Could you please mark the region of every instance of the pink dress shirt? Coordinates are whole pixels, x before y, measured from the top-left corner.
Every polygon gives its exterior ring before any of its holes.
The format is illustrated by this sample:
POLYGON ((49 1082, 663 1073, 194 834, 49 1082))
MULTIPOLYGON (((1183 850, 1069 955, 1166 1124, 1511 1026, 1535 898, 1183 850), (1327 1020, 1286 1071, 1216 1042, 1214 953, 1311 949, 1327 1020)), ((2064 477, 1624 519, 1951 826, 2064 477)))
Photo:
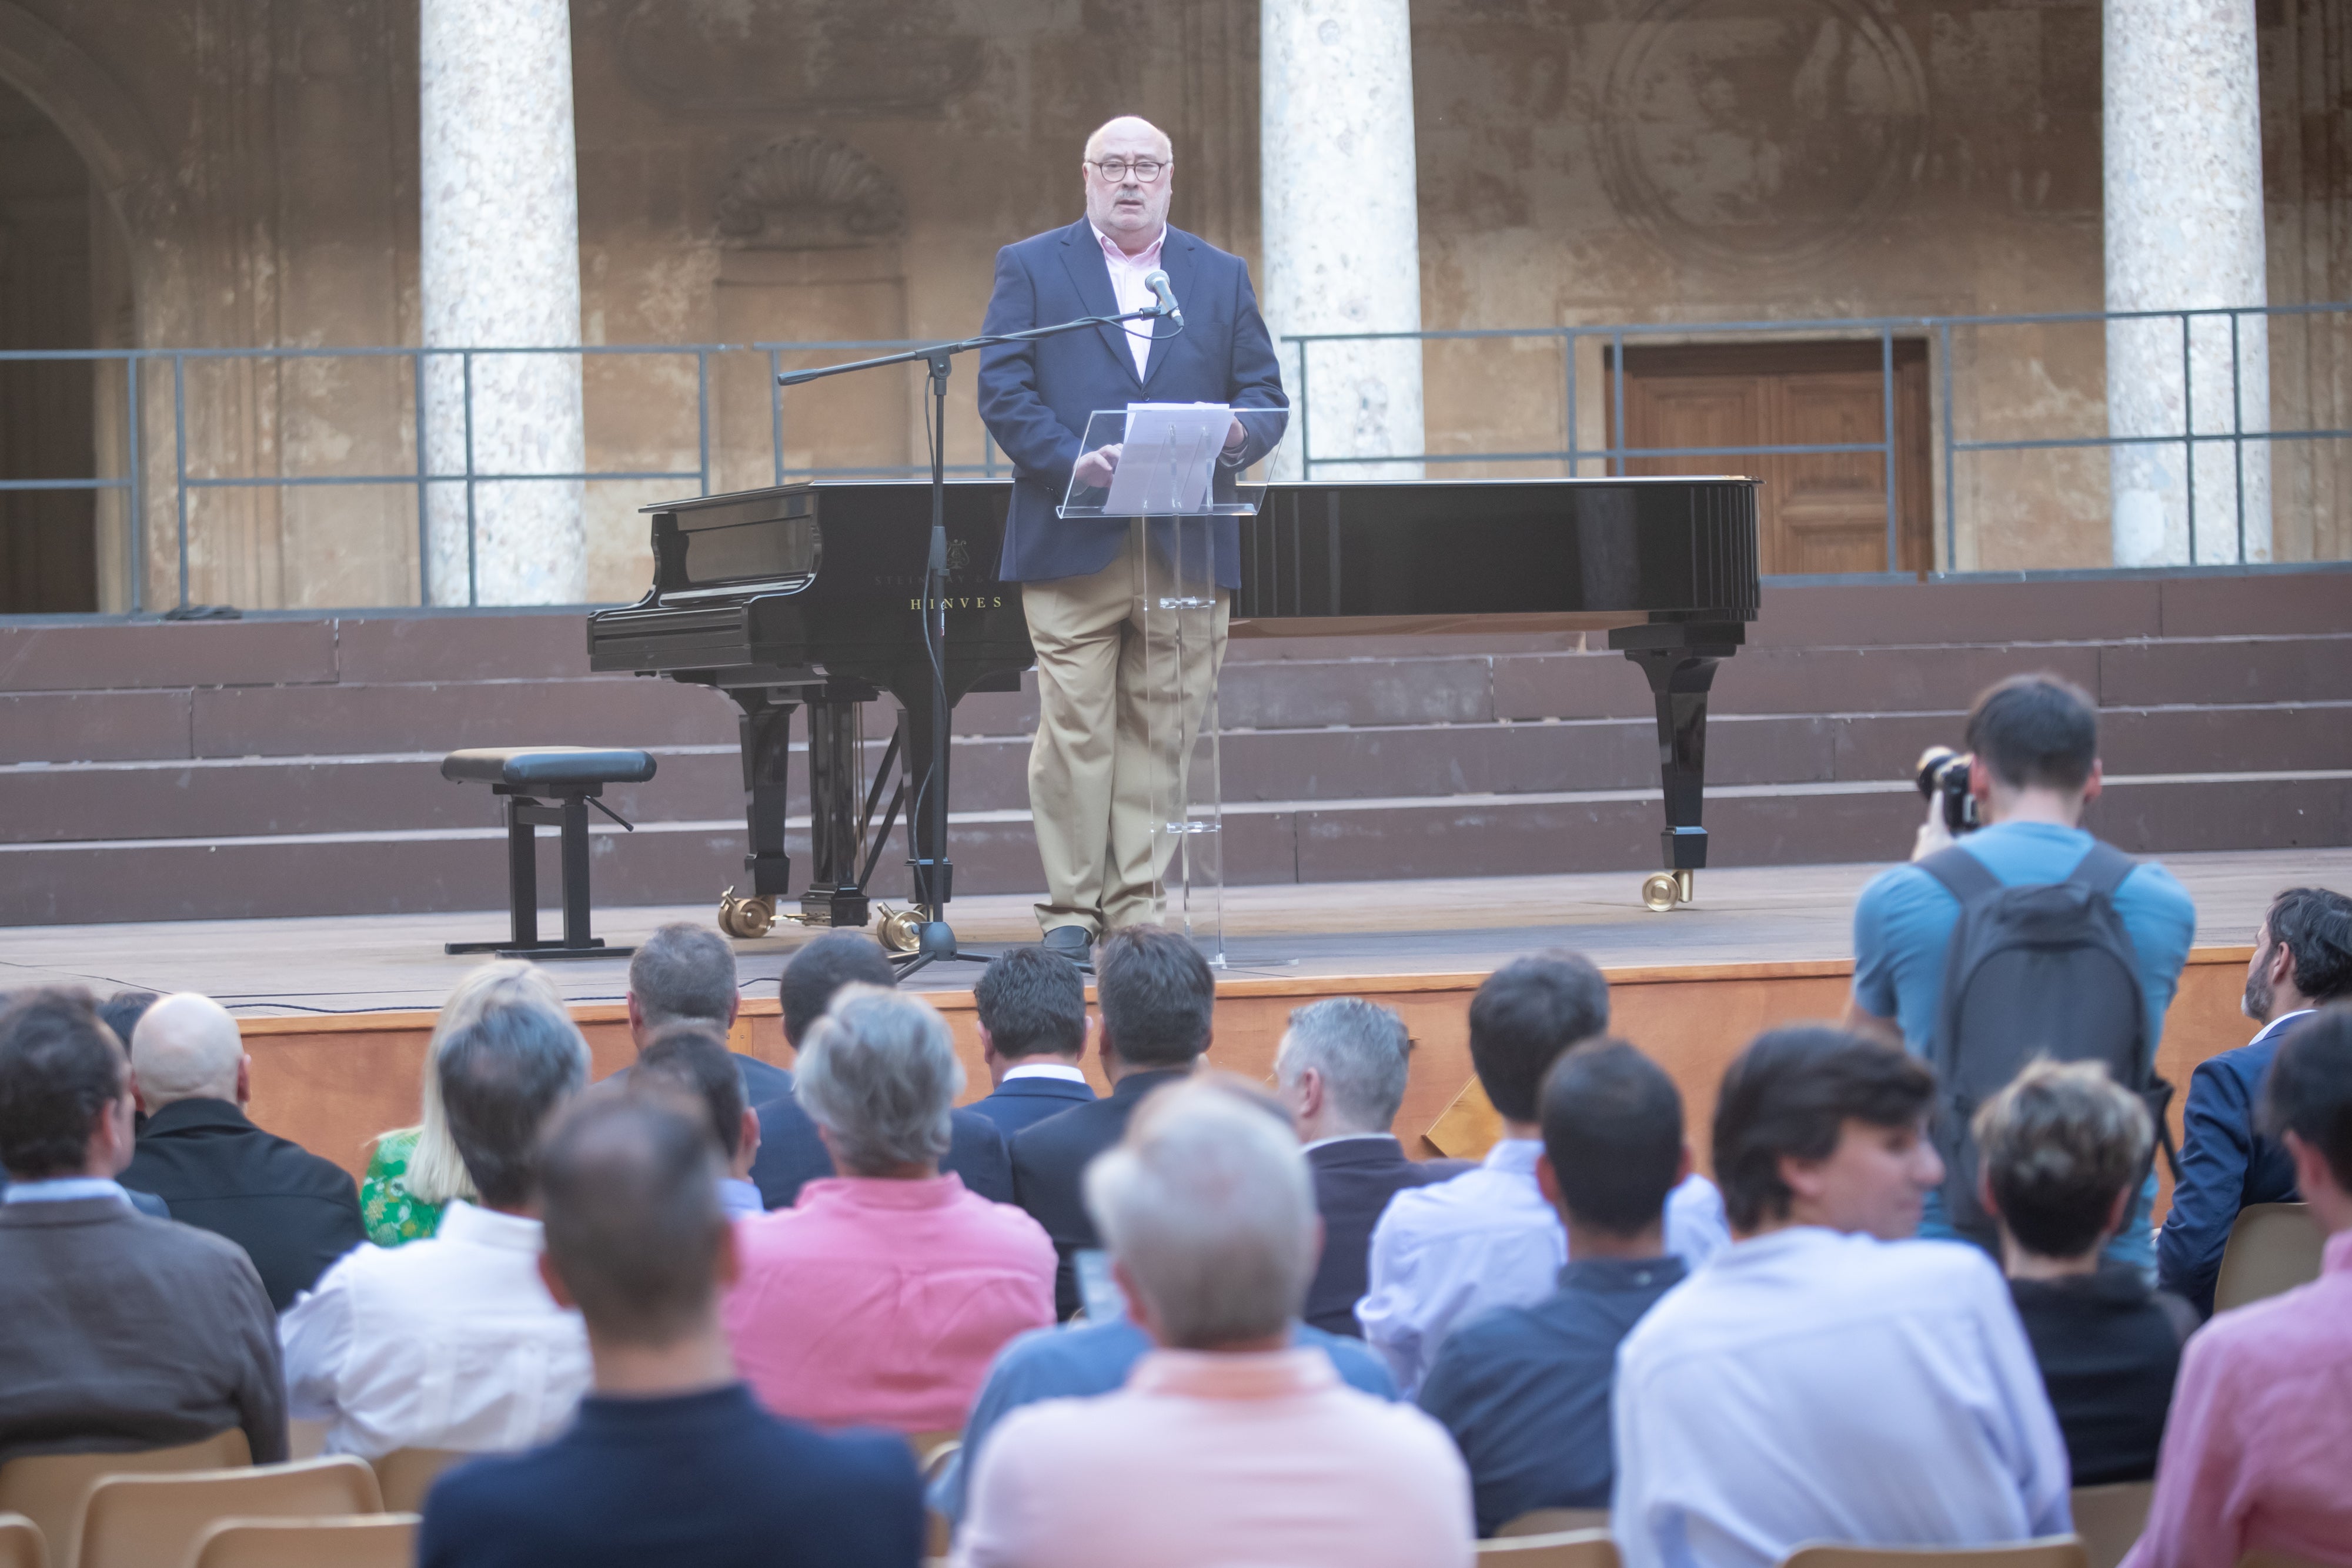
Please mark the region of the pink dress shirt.
POLYGON ((741 1274, 722 1306, 724 1322, 738 1368, 767 1409, 825 1427, 877 1425, 909 1433, 958 1429, 995 1353, 1018 1333, 1053 1323, 1055 1253, 1045 1231, 1024 1211, 971 1194, 954 1174, 917 1180, 835 1177, 805 1184, 793 1207, 739 1222, 736 1234, 741 1274))
MULTIPOLYGON (((1155 304, 1155 297, 1143 279, 1159 266, 1166 234, 1165 226, 1144 250, 1131 257, 1097 227, 1093 229, 1103 251, 1118 314, 1125 314, 1155 304)), ((1151 340, 1160 325, 1156 319, 1121 323, 1139 378, 1147 371, 1151 340)))
POLYGON ((1045 1400, 1007 1416, 981 1453, 955 1562, 962 1568, 1016 1563, 1023 1568, 1201 1568, 1207 1564, 1278 1563, 1292 1568, 1468 1568, 1475 1556, 1475 1529, 1467 1470, 1445 1429, 1411 1405, 1390 1404, 1345 1386, 1320 1348, 1234 1354, 1160 1350, 1143 1356, 1120 1391, 1097 1398, 1045 1400))
POLYGON ((2144 1533, 2126 1562, 2126 1568, 2231 1568, 2246 1552, 2273 1551, 2326 1563, 2352 1563, 2352 1229, 2328 1239, 2321 1278, 2305 1286, 2215 1317, 2187 1343, 2161 1449, 2154 1498, 2144 1533))

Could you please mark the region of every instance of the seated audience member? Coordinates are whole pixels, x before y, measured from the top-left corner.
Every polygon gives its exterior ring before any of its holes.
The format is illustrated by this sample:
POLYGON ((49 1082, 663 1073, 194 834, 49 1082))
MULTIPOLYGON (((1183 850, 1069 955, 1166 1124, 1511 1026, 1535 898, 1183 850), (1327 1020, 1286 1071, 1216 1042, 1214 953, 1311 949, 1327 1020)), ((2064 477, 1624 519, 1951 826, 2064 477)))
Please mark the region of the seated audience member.
POLYGON ((766 1211, 748 1174, 759 1148, 759 1116, 747 1106, 740 1057, 727 1050, 724 1036, 713 1023, 690 1022, 667 1025, 653 1032, 643 1044, 628 1082, 632 1086, 653 1081, 675 1088, 704 1110, 723 1163, 716 1186, 721 1207, 730 1219, 755 1217, 766 1211))
POLYGON ((1097 1098, 1078 1067, 1089 1029, 1082 980, 1075 964, 1040 946, 1007 949, 986 967, 973 988, 978 1028, 994 1091, 969 1109, 991 1120, 1007 1139, 1040 1119, 1097 1098))
POLYGON ((2185 1336, 2196 1326, 2197 1317, 2179 1298, 2152 1291, 2138 1270, 2101 1257, 2100 1251, 2126 1214, 2153 1148, 2154 1128, 2144 1103, 2116 1084, 2098 1061, 2060 1066, 2045 1060, 2032 1064, 1978 1113, 1974 1124, 1988 1208, 1999 1222, 2005 1272, 2068 1449, 2074 1485, 2146 1480, 2153 1475, 2185 1336))
POLYGON ((703 1130, 672 1104, 635 1094, 589 1096, 552 1127, 541 1160, 545 1250, 539 1266, 550 1291, 584 1317, 595 1382, 569 1427, 544 1448, 474 1460, 441 1478, 426 1499, 416 1558, 422 1568, 646 1568, 652 1564, 773 1564, 782 1568, 907 1568, 921 1555, 923 1523, 912 1454, 899 1438, 877 1433, 828 1437, 764 1413, 735 1373, 718 1316, 719 1294, 735 1275, 734 1237, 714 1197, 715 1165, 703 1130))
POLYGON ((803 1039, 793 1092, 814 1120, 840 1175, 808 1183, 793 1207, 742 1223, 738 1237, 741 1275, 725 1301, 724 1319, 739 1367, 769 1410, 824 1426, 877 1423, 908 1434, 959 1427, 993 1355, 1017 1333, 1052 1322, 1053 1250, 1045 1234, 1021 1209, 978 1197, 938 1164, 950 1145, 950 1110, 965 1080, 946 1021, 926 1001, 860 987, 845 990, 803 1039))
POLYGON ((1802 1026, 1764 1033, 1742 1051, 1721 1083, 1713 1129, 1713 1157, 1735 1243, 1660 1301, 1626 1337, 1618 1357, 1612 1527, 1627 1567, 1768 1568, 1801 1542, 1821 1541, 1881 1546, 1973 1546, 2069 1531, 2069 1477, 2063 1438, 2004 1282, 1984 1251, 1969 1242, 1912 1240, 1926 1197, 1945 1174, 1926 1130, 1935 1090, 1932 1072, 1909 1054, 1835 1029, 1802 1026))
POLYGON ((210 998, 183 992, 158 1000, 137 1026, 131 1049, 134 1081, 148 1118, 122 1181, 163 1198, 179 1220, 224 1236, 244 1249, 260 1274, 275 1310, 282 1311, 336 1260, 366 1241, 355 1184, 344 1169, 255 1125, 242 1111, 250 1094, 250 1068, 236 1019, 210 998))
MULTIPOLYGON (((714 929, 685 921, 663 924, 637 946, 630 960, 627 1002, 630 1036, 640 1052, 665 1026, 696 1021, 714 1026, 723 1044, 735 1021, 740 999, 735 955, 730 940, 714 929)), ((755 1106, 791 1092, 791 1073, 747 1053, 732 1052, 739 1066, 748 1103, 755 1106)))
MULTIPOLYGON (((116 1039, 128 1060, 130 1037, 138 1020, 159 998, 157 993, 140 990, 118 990, 103 1001, 96 1003, 97 1013, 116 1039)), ((125 1184, 124 1195, 137 1211, 163 1220, 173 1218, 163 1199, 153 1193, 125 1184)), ((134 1110, 133 1122, 134 1134, 143 1129, 146 1118, 143 1111, 134 1110)), ((7 1186, 5 1176, 0 1173, 0 1195, 5 1195, 7 1186)), ((0 990, 0 1007, 7 1004, 9 993, 0 990)))
POLYGON ((126 1450, 186 1445, 234 1427, 244 1429, 256 1462, 286 1458, 285 1391, 272 1311, 261 1280, 243 1249, 215 1234, 138 1213, 115 1180, 134 1152, 129 1061, 85 991, 27 988, 0 1005, 0 1162, 10 1180, 0 1211, 0 1462, 28 1453, 126 1450))
POLYGON ((1462 1174, 1472 1167, 1462 1160, 1410 1160, 1391 1129, 1406 1089, 1411 1042, 1402 1020, 1392 1009, 1360 998, 1335 997, 1293 1011, 1276 1055, 1275 1072, 1280 1094, 1291 1111, 1305 1147, 1323 1228, 1323 1250, 1307 1299, 1306 1322, 1329 1333, 1362 1337, 1354 1309, 1367 1289, 1368 1253, 1373 1227, 1395 1192, 1462 1174))
MULTIPOLYGON (((1574 1044, 1606 1034, 1610 1016, 1607 981, 1579 955, 1556 954, 1519 959, 1489 977, 1474 998, 1469 1015, 1469 1044, 1475 1071, 1503 1123, 1503 1136, 1478 1167, 1451 1179, 1396 1194, 1374 1228, 1369 1259, 1369 1290, 1357 1310, 1368 1341, 1383 1355, 1408 1397, 1414 1394, 1451 1326, 1494 1307, 1530 1305, 1552 1294, 1570 1255, 1567 1232, 1537 1183, 1536 1166, 1543 1153, 1538 1105, 1539 1087, 1553 1063, 1574 1044)), ((1665 1211, 1665 1249, 1695 1269, 1727 1242, 1721 1197, 1705 1178, 1691 1176, 1670 1194, 1665 1211)))
POLYGON ((1467 1476, 1443 1430, 1418 1411, 1347 1388, 1328 1355, 1292 1339, 1317 1251, 1317 1219, 1305 1161, 1292 1135, 1248 1099, 1204 1081, 1155 1094, 1132 1119, 1121 1144, 1087 1170, 1087 1197, 1110 1251, 1112 1274, 1152 1344, 1119 1391, 1089 1399, 1054 1399, 1013 1411, 997 1427, 974 1467, 956 1562, 976 1568, 995 1564, 1192 1568, 1202 1563, 1279 1563, 1293 1568, 1432 1568, 1473 1561, 1473 1531, 1467 1476))
POLYGON ((1612 1487, 1612 1403, 1617 1349, 1628 1332, 1688 1270, 1664 1249, 1664 1208, 1668 1195, 1690 1172, 1680 1094, 1667 1073, 1622 1040, 1580 1045, 1563 1055, 1544 1080, 1539 1106, 1545 1152, 1536 1167, 1538 1184, 1565 1223, 1570 1257, 1554 1294, 1528 1307, 1501 1307, 1463 1322, 1447 1336, 1419 1394, 1421 1406, 1448 1428, 1469 1466, 1481 1535, 1538 1508, 1607 1509, 1612 1487))
POLYGON ((293 1415, 330 1422, 326 1451, 375 1458, 402 1447, 508 1451, 546 1439, 569 1420, 588 1379, 587 1345, 579 1316, 552 1301, 537 1271, 543 1230, 537 1215, 536 1148, 550 1114, 586 1086, 588 1047, 566 1013, 531 998, 493 1004, 452 1034, 436 1066, 447 1127, 479 1197, 450 1202, 433 1238, 393 1249, 362 1249, 333 1267, 280 1322, 293 1415))
MULTIPOLYGON (((2065 882, 2097 841, 2080 823, 2086 805, 2102 791, 2095 705, 2084 691, 2053 675, 2037 673, 2002 680, 1979 697, 1966 722, 1971 788, 1984 826, 1958 840, 1958 849, 2006 886, 2065 882)), ((1872 881, 1857 902, 1853 921, 1856 962, 1846 1026, 1930 1059, 1942 1008, 1947 956, 1960 914, 1959 901, 1937 876, 1911 863, 1891 869, 1872 881)), ((2116 885, 2112 904, 2128 936, 2137 970, 2147 1050, 2151 1061, 2195 932, 2195 908, 2188 893, 2161 865, 2143 861, 2116 885)), ((2146 1271, 2154 1261, 2149 1216, 2158 1186, 2151 1170, 2126 1222, 2108 1244, 2110 1254, 2146 1271)), ((1923 1235, 1954 1236, 1939 1191, 1928 1195, 1923 1235)))
POLYGON ((1066 1320, 1081 1306, 1074 1257, 1100 1244, 1080 1186, 1085 1169, 1097 1155, 1117 1144, 1145 1095, 1188 1074, 1211 1044, 1214 985, 1207 965, 1188 937, 1155 926, 1130 926, 1102 938, 1097 956, 1098 1050, 1111 1094, 1038 1122, 1010 1139, 1015 1200, 1043 1226, 1056 1249, 1055 1312, 1066 1320))
POLYGON ((2125 1568, 2200 1568, 2265 1552, 2321 1563, 2352 1563, 2352 1487, 2347 1484, 2347 1453, 2352 1451, 2352 1009, 2338 1004, 2304 1020, 2284 1034, 2264 1087, 2264 1130, 2289 1152, 2302 1200, 2326 1236, 2322 1276, 2312 1283, 2213 1317, 2186 1345, 2147 1525, 2125 1568))
POLYGON ((2293 1162, 2281 1144, 2263 1134, 2257 1126, 2262 1084, 2285 1029, 2318 1007, 2352 997, 2352 900, 2327 889, 2293 888, 2274 898, 2258 931, 2241 1007, 2262 1028, 2248 1044, 2201 1061, 2193 1071, 2184 1110, 2179 1177, 2157 1246, 2158 1283, 2186 1299, 2200 1316, 2210 1316, 2221 1256, 2239 1212, 2250 1205, 2296 1201, 2293 1162))
MULTIPOLYGON (((787 1043, 797 1051, 807 1030, 825 1012, 842 988, 852 983, 894 988, 897 974, 878 944, 858 931, 837 931, 822 936, 793 953, 781 977, 782 1026, 787 1043)), ((761 1125, 760 1146, 751 1175, 768 1210, 792 1207, 804 1184, 838 1174, 808 1110, 790 1092, 757 1105, 761 1125)), ((1005 1140, 993 1123, 966 1107, 951 1113, 950 1147, 940 1162, 941 1170, 958 1176, 967 1189, 993 1202, 1012 1202, 1013 1188, 1005 1140)))
POLYGON ((437 1016, 421 1077, 419 1125, 387 1132, 379 1137, 361 1186, 362 1216, 371 1240, 387 1249, 432 1236, 448 1202, 478 1197, 448 1130, 440 1098, 439 1057, 450 1040, 490 1007, 528 1000, 562 1012, 564 1003, 547 972, 521 960, 496 960, 469 970, 453 989, 437 1016))

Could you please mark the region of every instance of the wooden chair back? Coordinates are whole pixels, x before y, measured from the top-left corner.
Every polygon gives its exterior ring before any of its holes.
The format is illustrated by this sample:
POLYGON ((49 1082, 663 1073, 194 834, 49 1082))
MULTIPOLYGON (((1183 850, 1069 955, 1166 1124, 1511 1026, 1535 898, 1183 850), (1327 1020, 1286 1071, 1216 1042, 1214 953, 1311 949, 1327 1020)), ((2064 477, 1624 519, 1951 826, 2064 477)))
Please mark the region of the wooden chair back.
POLYGON ((2152 1499, 2153 1481, 2140 1481, 2075 1487, 2071 1494, 2071 1509, 2075 1535, 2084 1546, 2089 1568, 2116 1568, 2142 1532, 2152 1499))
POLYGON ((243 1429, 233 1427, 193 1444, 135 1451, 24 1456, 0 1465, 0 1511, 24 1515, 38 1527, 45 1541, 51 1568, 76 1568, 87 1499, 100 1479, 110 1475, 217 1469, 250 1464, 250 1448, 243 1429))
POLYGON ((0 1513, 0 1568, 47 1568, 47 1548, 41 1531, 32 1520, 20 1513, 0 1513))
POLYGON ((200 1537, 189 1568, 412 1568, 419 1515, 405 1511, 324 1518, 228 1518, 214 1522, 200 1537))
POLYGON ((2325 1240, 2304 1203, 2252 1205, 2242 1209, 2231 1228, 2218 1274, 2215 1293, 2215 1312, 2227 1311, 2281 1293, 2319 1278, 2325 1240))
POLYGON ((1529 1511, 1511 1520, 1495 1531, 1495 1538, 1502 1539, 1576 1531, 1606 1531, 1611 1526, 1608 1509, 1545 1508, 1529 1511))
POLYGON ((373 1469, 357 1457, 338 1456, 264 1467, 167 1474, 116 1475, 102 1479, 91 1491, 85 1514, 79 1568, 150 1568, 186 1563, 207 1527, 225 1518, 309 1518, 382 1513, 381 1493, 373 1469))
POLYGON ((1837 1544, 1803 1545, 1783 1558, 1780 1568, 2086 1568, 2085 1551, 2077 1537, 2067 1535, 1986 1546, 1945 1548, 1881 1547, 1837 1544))
POLYGON ((1476 1558, 1480 1568, 1620 1568, 1621 1558, 1616 1546, 1607 1530, 1583 1530, 1492 1538, 1476 1542, 1476 1558))
POLYGON ((460 1451, 438 1448, 414 1448, 395 1450, 372 1461, 382 1494, 383 1509, 390 1513, 421 1512, 424 1499, 439 1475, 457 1462, 471 1456, 460 1451))

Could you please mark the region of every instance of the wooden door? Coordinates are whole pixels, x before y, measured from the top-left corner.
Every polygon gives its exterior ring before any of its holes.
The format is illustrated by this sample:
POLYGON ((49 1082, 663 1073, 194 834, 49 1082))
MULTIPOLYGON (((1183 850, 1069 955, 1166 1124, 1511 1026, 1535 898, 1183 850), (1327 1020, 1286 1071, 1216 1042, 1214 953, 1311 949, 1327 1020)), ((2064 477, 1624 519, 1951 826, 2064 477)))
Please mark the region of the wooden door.
MULTIPOLYGON (((1733 448, 1729 455, 1629 458, 1624 471, 1638 475, 1747 474, 1759 479, 1760 568, 1768 574, 1875 572, 1887 570, 1885 460, 1878 451, 1801 454, 1738 451, 1744 447, 1880 444, 1884 440, 1885 409, 1880 343, 1874 340, 1629 348, 1625 353, 1624 422, 1632 448, 1733 448)), ((1898 570, 1916 572, 1933 568, 1931 462, 1925 343, 1898 339, 1894 346, 1898 570)), ((1613 436, 1616 400, 1607 399, 1613 436)))

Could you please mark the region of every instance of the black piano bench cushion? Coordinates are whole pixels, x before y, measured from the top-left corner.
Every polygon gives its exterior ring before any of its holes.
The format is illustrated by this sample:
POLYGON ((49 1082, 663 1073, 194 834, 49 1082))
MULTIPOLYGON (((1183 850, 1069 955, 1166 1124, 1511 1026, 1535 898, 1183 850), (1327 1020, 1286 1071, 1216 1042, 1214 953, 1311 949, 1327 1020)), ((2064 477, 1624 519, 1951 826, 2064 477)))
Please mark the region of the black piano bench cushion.
POLYGON ((545 788, 643 782, 656 775, 656 760, 644 750, 561 747, 534 747, 475 748, 455 751, 445 757, 440 771, 445 779, 545 788))

